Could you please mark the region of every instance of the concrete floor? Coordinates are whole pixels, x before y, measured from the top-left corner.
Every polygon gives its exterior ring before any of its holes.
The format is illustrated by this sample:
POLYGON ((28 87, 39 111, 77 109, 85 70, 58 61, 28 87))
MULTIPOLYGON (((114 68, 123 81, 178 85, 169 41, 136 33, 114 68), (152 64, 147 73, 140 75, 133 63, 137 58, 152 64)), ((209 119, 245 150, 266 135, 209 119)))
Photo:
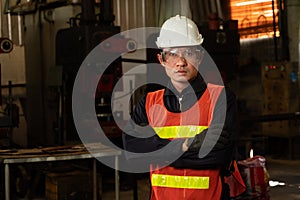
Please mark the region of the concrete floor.
MULTIPOLYGON (((284 160, 280 159, 266 158, 266 163, 268 172, 270 176, 270 180, 274 183, 280 182, 280 184, 284 183, 286 185, 281 185, 270 187, 270 200, 300 200, 300 160, 284 160)), ((150 189, 149 179, 145 176, 138 179, 137 183, 138 185, 138 200, 148 200, 150 193, 150 189)), ((120 191, 120 200, 134 200, 133 195, 133 189, 128 191, 120 191)), ((113 190, 107 190, 103 191, 102 198, 104 200, 111 200, 115 199, 115 194, 113 190)))
POLYGON ((271 200, 300 200, 300 160, 282 160, 267 158, 268 171, 270 175, 270 180, 277 181, 284 183, 286 184, 282 186, 279 186, 271 187, 270 193, 271 197, 271 200))

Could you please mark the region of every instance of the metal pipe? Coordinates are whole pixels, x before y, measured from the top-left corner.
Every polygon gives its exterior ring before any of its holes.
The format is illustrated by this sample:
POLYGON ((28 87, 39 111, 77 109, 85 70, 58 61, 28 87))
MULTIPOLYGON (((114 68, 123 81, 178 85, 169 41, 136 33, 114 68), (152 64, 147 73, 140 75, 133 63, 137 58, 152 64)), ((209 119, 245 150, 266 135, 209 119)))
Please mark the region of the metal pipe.
POLYGON ((121 24, 121 13, 120 0, 117 0, 116 3, 117 15, 116 19, 117 17, 117 26, 120 26, 121 24))
POLYGON ((125 26, 127 31, 129 28, 129 1, 127 0, 125 0, 125 11, 126 25, 125 26))
POLYGON ((191 14, 190 7, 189 3, 190 5, 189 1, 183 0, 180 1, 181 15, 184 15, 190 18, 192 17, 191 14))
POLYGON ((12 39, 12 27, 11 20, 11 16, 10 11, 7 15, 8 29, 8 36, 11 41, 12 39))
POLYGON ((216 0, 217 11, 219 18, 224 19, 224 18, 223 14, 220 0, 216 0))
POLYGON ((209 1, 210 7, 211 14, 212 13, 216 13, 217 12, 216 8, 215 1, 209 1))
POLYGON ((134 19, 133 17, 134 21, 134 26, 137 27, 137 17, 138 19, 137 14, 137 0, 134 0, 133 5, 133 11, 134 19))
POLYGON ((10 177, 9 172, 10 174, 9 169, 9 165, 7 162, 5 165, 5 200, 10 200, 10 177))
POLYGON ((142 0, 142 26, 145 27, 146 27, 146 9, 145 0, 142 0))
POLYGON ((22 16, 20 15, 18 15, 18 34, 19 42, 19 46, 22 46, 23 45, 22 34, 22 16))

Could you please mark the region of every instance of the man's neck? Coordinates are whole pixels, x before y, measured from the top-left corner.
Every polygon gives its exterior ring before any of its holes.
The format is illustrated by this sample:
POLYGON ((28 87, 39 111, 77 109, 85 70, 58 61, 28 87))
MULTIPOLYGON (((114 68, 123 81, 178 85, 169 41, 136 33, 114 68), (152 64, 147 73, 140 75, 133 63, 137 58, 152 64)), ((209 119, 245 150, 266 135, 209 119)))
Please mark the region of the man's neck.
POLYGON ((189 86, 191 84, 188 82, 183 83, 185 82, 172 82, 172 83, 174 87, 178 92, 180 94, 181 94, 183 90, 189 86))
POLYGON ((171 80, 172 83, 174 87, 178 92, 180 94, 181 94, 183 90, 191 85, 193 81, 197 78, 197 76, 195 77, 191 80, 186 82, 176 82, 171 80))

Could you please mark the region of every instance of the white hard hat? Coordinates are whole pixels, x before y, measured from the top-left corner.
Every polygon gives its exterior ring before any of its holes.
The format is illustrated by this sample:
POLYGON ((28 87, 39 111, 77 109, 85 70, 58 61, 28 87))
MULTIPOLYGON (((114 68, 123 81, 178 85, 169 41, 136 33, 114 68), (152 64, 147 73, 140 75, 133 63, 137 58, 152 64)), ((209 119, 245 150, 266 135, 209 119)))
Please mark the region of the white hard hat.
POLYGON ((176 47, 183 46, 192 46, 201 45, 203 41, 202 35, 199 32, 197 25, 190 19, 184 16, 177 15, 175 16, 170 18, 164 22, 161 28, 159 37, 157 39, 156 43, 159 49, 160 48, 176 47))

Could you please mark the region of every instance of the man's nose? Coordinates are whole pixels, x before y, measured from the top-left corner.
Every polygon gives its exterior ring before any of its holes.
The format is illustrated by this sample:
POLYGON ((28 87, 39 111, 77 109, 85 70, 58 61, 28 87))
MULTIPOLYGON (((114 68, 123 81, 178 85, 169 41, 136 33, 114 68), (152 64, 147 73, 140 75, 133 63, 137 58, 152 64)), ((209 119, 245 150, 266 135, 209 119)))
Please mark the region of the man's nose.
POLYGON ((185 58, 186 57, 180 56, 179 57, 176 63, 178 67, 179 66, 186 66, 187 62, 185 58))

